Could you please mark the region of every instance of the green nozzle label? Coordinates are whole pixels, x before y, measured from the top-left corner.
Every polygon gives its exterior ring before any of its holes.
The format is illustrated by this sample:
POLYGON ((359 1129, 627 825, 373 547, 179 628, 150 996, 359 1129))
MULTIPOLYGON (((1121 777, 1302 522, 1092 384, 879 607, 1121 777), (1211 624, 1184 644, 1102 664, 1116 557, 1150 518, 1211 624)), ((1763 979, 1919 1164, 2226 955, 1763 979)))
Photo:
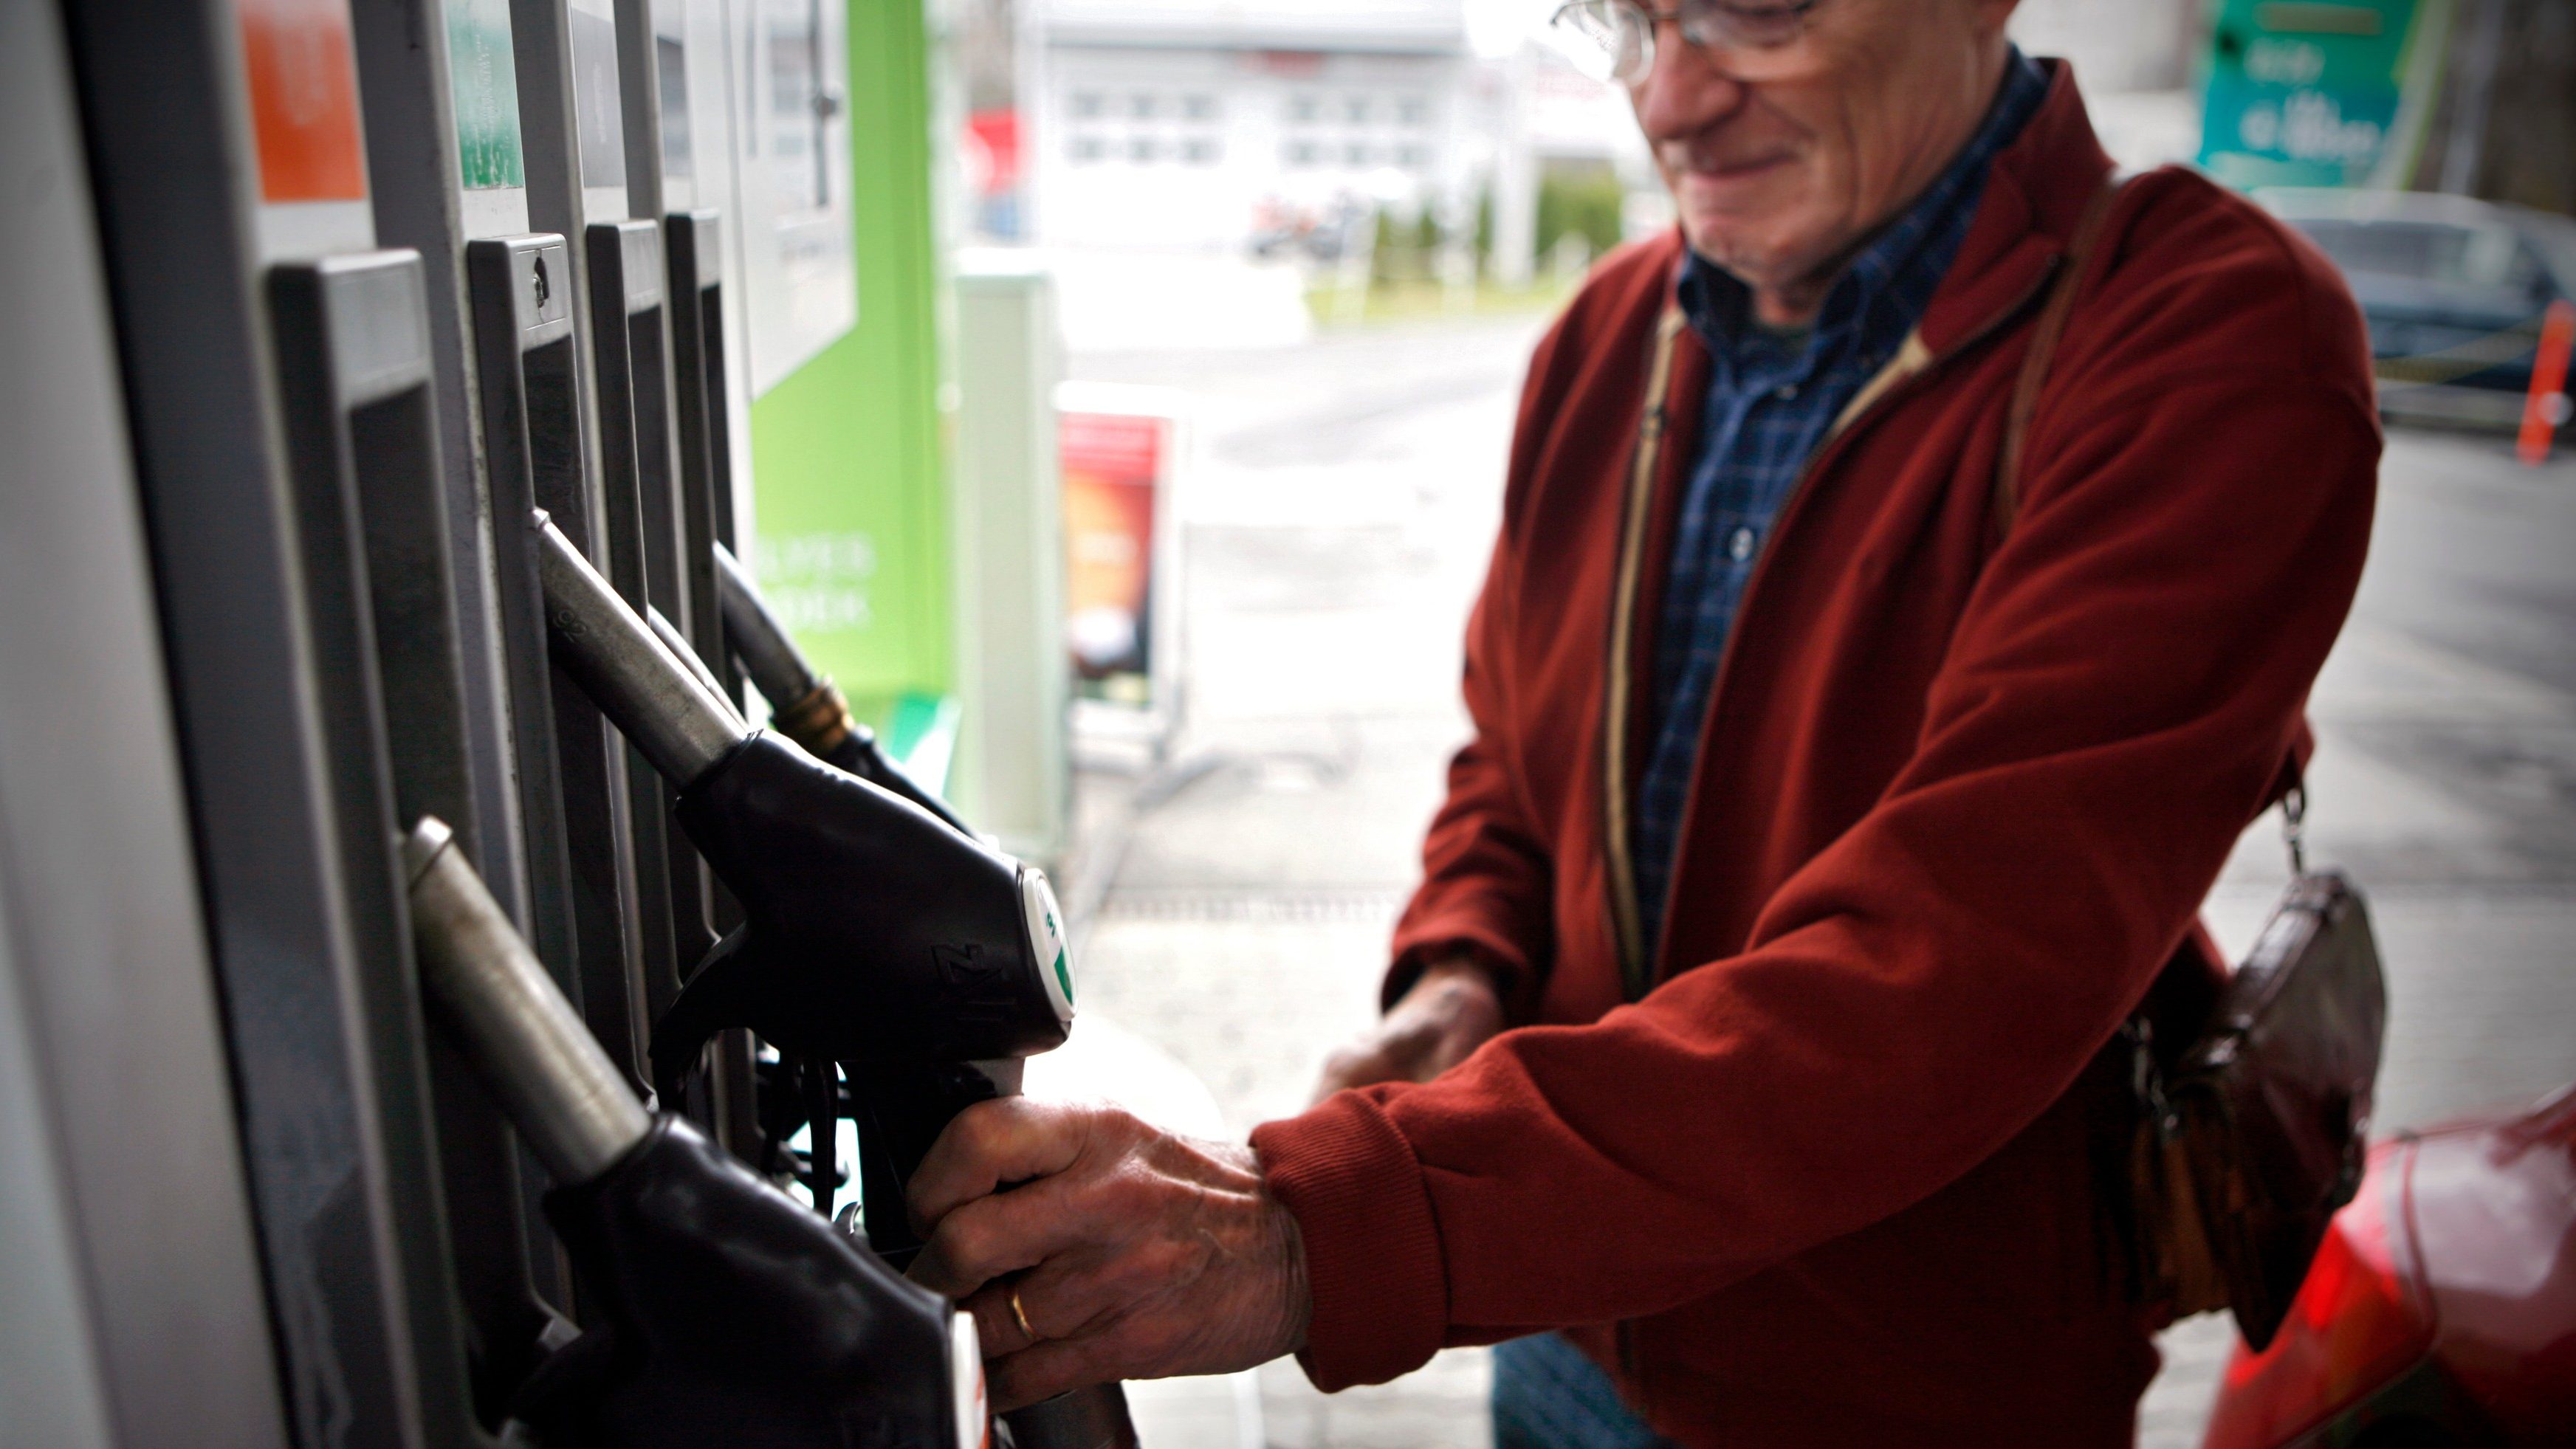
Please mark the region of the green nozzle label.
POLYGON ((1020 876, 1024 921, 1034 962, 1059 1020, 1069 1024, 1073 1018, 1075 993, 1068 946, 1060 919, 1060 911, 1045 876, 1037 869, 1023 865, 1020 876))

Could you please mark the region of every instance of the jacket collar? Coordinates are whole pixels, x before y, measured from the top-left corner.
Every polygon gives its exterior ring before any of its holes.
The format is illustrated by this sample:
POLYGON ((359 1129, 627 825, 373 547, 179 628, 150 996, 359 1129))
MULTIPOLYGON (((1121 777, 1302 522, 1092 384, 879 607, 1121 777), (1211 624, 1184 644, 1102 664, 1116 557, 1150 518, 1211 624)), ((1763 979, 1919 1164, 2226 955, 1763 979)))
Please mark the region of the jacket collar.
POLYGON ((2081 213, 2113 166, 2094 133, 2070 66, 2064 60, 2039 61, 2051 73, 2048 95, 2017 138, 1996 157, 1978 211, 1950 269, 1917 325, 1925 353, 1937 357, 2027 299, 2066 248, 2081 213))

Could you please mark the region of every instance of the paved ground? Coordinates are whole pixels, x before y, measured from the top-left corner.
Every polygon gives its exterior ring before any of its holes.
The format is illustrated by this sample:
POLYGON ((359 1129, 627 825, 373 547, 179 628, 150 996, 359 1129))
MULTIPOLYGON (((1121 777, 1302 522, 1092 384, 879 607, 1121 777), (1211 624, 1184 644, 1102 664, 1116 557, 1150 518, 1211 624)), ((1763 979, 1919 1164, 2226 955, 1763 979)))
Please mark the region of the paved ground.
MULTIPOLYGON (((1072 894, 1100 901, 1086 922, 1086 1005, 1200 1074, 1233 1131, 1299 1107, 1323 1052, 1370 1019, 1386 927, 1415 873, 1414 846, 1463 723, 1455 702, 1458 632, 1490 538, 1514 393, 1536 322, 1482 322, 1347 336, 1265 353, 1080 357, 1076 376, 1177 386, 1193 398, 1194 450, 1186 500, 1188 726, 1175 751, 1186 784, 1140 809, 1132 772, 1085 770, 1072 894)), ((2576 576, 2576 463, 2526 472, 2493 440, 2402 433, 2391 442, 2374 557, 2355 620, 2315 696, 2324 747, 2314 775, 2313 848, 2369 887, 2392 980, 2393 1016, 2380 1123, 2393 1128, 2575 1080, 2576 1073, 2576 576)), ((1280 1449, 1484 1445, 1482 1355, 1461 1352, 1385 1389, 1324 1398, 1284 1363, 1258 1374, 1262 1435, 1280 1449)), ((2192 1446, 2231 1333, 2213 1317, 2168 1335, 2169 1367, 2144 1406, 2142 1445, 2192 1446)), ((1136 1389, 1140 1417, 1158 1448, 1242 1444, 1244 1384, 1187 1381, 1136 1389)), ((2247 942, 2283 878, 2276 836, 2258 825, 2212 896, 2211 917, 2232 948, 2247 942)))

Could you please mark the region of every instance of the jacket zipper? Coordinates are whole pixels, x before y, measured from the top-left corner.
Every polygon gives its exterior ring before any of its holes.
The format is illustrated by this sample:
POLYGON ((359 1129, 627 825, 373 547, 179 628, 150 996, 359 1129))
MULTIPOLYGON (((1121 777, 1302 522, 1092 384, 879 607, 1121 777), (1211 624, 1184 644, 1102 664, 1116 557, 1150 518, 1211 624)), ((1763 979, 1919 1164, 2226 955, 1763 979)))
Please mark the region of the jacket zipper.
POLYGON ((1677 306, 1668 306, 1657 321, 1637 447, 1624 488, 1603 697, 1603 832, 1614 951, 1620 969, 1622 997, 1633 999, 1644 991, 1641 974, 1648 958, 1640 934, 1625 780, 1629 771, 1625 725, 1635 687, 1631 667, 1643 566, 1644 541, 1649 529, 1655 480, 1662 468, 1674 352, 1684 322, 1677 306))
MULTIPOLYGON (((1810 490, 1810 484, 1864 428, 1893 403, 1917 393, 1929 377, 1965 351, 1988 338, 2017 316, 2055 275, 2055 264, 2041 272, 2028 287, 1941 353, 1930 355, 1914 372, 1894 382, 1843 423, 1800 470, 1783 505, 1771 537, 1749 575, 1721 653, 1698 732, 1699 744, 1684 794, 1685 819, 1699 788, 1709 740, 1741 634, 1759 587, 1810 490)), ((1656 941, 1646 944, 1647 957, 1632 973, 1623 962, 1622 984, 1631 987, 1629 1000, 1637 1000, 1656 984, 1653 978, 1672 925, 1669 907, 1659 917, 1656 941)), ((1678 830, 1665 879, 1672 882, 1689 832, 1678 830)), ((1642 586, 1642 560, 1636 579, 1631 581, 1631 590, 1642 586)), ((1617 780, 1610 788, 1625 790, 1626 782, 1617 780)), ((1625 719, 1613 723, 1625 729, 1625 719)))

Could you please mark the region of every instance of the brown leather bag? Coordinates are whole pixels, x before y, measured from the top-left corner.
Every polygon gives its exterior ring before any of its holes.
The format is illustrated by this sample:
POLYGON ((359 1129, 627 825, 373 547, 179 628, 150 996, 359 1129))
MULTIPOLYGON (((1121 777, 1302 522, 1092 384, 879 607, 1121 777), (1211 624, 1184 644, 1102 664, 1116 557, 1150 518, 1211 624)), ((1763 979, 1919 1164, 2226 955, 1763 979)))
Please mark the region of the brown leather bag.
MULTIPOLYGON (((2308 872, 2300 839, 2306 795, 2294 760, 2283 774, 2293 881, 2249 955, 2232 973, 2200 1034, 2178 1053, 2160 1052, 2143 1011, 2125 1024, 2135 1098, 2123 1204, 2132 1279, 2140 1302, 2178 1318, 2227 1306, 2254 1349, 2269 1345, 2333 1217, 2359 1185, 2386 1016, 2385 987, 2363 897, 2340 872, 2308 872)), ((2052 355, 2090 267, 2095 243, 2122 185, 2116 177, 2086 206, 2036 322, 2008 411, 1992 509, 1998 536, 2008 533, 2017 511, 2019 465, 2052 355)))
POLYGON ((2363 897, 2342 874, 2298 873, 2252 950, 2230 977, 2208 1025, 2167 1073, 2142 1033, 2133 1038, 2141 1066, 2132 1187, 2148 1301, 2169 1307, 2176 1317, 2228 1306, 2249 1345, 2265 1348, 2282 1322, 2336 1211, 2350 1200, 2361 1179, 2386 1015, 2384 980, 2363 897))

